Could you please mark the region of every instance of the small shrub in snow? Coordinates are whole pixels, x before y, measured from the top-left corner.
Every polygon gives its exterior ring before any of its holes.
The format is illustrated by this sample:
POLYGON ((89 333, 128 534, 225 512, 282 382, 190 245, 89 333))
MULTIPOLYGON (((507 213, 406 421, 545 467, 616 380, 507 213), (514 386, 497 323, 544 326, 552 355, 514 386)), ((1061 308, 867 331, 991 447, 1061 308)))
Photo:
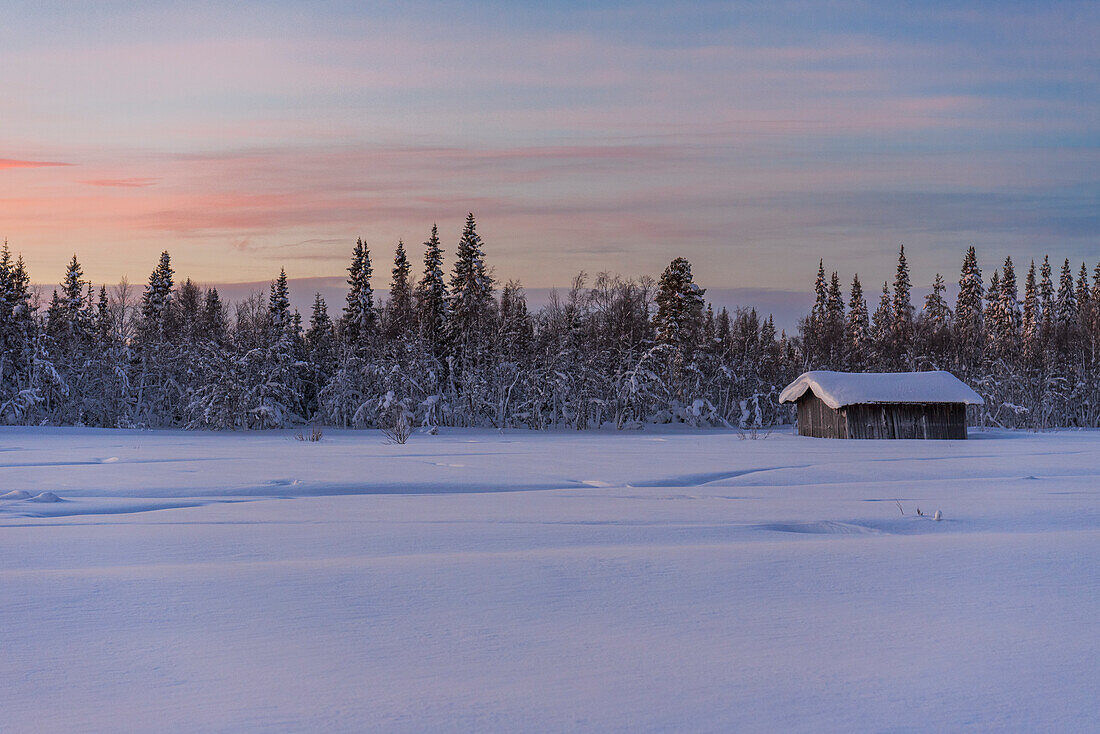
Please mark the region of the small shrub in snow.
POLYGON ((765 429, 758 425, 751 425, 746 428, 738 427, 738 435, 741 440, 760 440, 768 438, 771 432, 771 428, 765 429))
POLYGON ((406 415, 403 411, 397 411, 391 424, 381 429, 388 442, 402 445, 406 443, 412 432, 412 427, 406 415))
POLYGON ((313 426, 309 435, 307 435, 301 431, 296 434, 294 438, 298 441, 307 442, 318 442, 322 440, 323 436, 323 432, 321 428, 317 426, 313 426))

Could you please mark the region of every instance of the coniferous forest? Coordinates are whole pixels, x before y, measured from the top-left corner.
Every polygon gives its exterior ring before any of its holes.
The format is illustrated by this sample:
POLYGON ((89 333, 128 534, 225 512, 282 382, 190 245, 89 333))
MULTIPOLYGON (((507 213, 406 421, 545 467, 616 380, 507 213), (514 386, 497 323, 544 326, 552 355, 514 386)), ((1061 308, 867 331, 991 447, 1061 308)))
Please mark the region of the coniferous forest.
POLYGON ((443 426, 630 428, 656 423, 758 427, 791 421, 790 408, 777 404, 781 388, 807 368, 858 371, 951 370, 987 400, 974 417, 984 425, 1031 428, 1100 426, 1100 263, 1089 278, 1087 266, 1029 262, 1022 297, 1011 257, 985 281, 973 247, 964 256, 953 308, 940 275, 919 310, 912 302, 908 267, 902 247, 893 284, 885 282, 873 313, 857 274, 845 294, 839 275, 819 264, 813 308, 790 337, 753 309, 713 310, 684 258, 675 258, 658 279, 579 274, 570 288, 536 313, 529 310, 520 284, 495 282, 471 213, 446 274, 443 247, 434 226, 415 265, 399 241, 388 274, 388 300, 376 300, 373 284, 385 274, 362 239, 353 248, 346 301, 333 309, 318 295, 306 317, 291 309, 285 270, 267 291, 233 304, 175 274, 169 253, 162 254, 142 291, 125 284, 93 289, 75 255, 53 295, 39 303, 23 260, 4 248, 0 257, 0 418, 2 424, 259 429, 311 424, 342 427, 443 426))

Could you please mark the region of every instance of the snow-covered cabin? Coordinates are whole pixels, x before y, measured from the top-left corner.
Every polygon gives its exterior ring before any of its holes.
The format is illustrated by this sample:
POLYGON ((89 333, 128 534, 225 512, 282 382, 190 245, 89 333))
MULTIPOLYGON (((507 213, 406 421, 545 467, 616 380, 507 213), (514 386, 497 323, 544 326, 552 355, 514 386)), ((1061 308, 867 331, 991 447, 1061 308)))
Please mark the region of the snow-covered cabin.
POLYGON ((948 371, 892 373, 848 373, 828 371, 811 371, 803 374, 784 389, 780 396, 780 403, 797 403, 797 426, 799 435, 825 438, 880 439, 967 439, 966 405, 983 405, 983 398, 948 371))

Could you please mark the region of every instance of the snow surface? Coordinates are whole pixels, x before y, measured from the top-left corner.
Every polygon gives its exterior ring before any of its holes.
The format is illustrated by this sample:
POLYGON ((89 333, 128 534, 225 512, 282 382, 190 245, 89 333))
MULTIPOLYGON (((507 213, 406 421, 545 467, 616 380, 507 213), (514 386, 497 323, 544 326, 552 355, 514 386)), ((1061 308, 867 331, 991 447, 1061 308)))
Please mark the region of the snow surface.
POLYGON ((809 389, 832 409, 854 404, 887 403, 961 403, 969 405, 981 405, 985 402, 976 392, 948 371, 937 371, 893 373, 849 373, 819 370, 804 373, 784 389, 780 396, 780 402, 795 402, 809 389))
POLYGON ((647 430, 567 433, 446 431, 387 446, 377 432, 328 432, 319 444, 295 442, 291 432, 241 433, 122 432, 85 429, 0 429, 0 730, 16 732, 143 731, 799 731, 1094 731, 1100 682, 1100 432, 972 433, 970 441, 826 441, 779 433, 754 442, 727 431, 647 430), (30 503, 46 491, 61 502, 30 503))

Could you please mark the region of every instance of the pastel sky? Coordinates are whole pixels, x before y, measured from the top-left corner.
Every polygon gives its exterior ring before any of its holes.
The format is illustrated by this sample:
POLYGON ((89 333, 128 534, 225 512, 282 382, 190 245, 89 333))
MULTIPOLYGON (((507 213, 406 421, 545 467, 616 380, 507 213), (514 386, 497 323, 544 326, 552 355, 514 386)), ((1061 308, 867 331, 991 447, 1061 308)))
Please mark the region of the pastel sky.
POLYGON ((94 282, 144 281, 161 250, 169 249, 180 273, 211 283, 270 279, 283 265, 293 277, 340 276, 358 235, 368 240, 384 274, 398 237, 404 239, 416 257, 433 221, 452 253, 466 212, 475 211, 496 276, 537 288, 565 285, 578 270, 657 275, 673 256, 689 257, 703 286, 806 289, 822 256, 830 268, 879 282, 892 271, 898 245, 905 244, 918 284, 940 271, 956 279, 964 248, 974 243, 987 267, 1007 255, 1097 261, 1100 249, 1100 2, 803 2, 612 2, 206 2, 7 0, 0 11, 0 231, 25 257, 37 282, 55 282, 75 251, 94 282))

